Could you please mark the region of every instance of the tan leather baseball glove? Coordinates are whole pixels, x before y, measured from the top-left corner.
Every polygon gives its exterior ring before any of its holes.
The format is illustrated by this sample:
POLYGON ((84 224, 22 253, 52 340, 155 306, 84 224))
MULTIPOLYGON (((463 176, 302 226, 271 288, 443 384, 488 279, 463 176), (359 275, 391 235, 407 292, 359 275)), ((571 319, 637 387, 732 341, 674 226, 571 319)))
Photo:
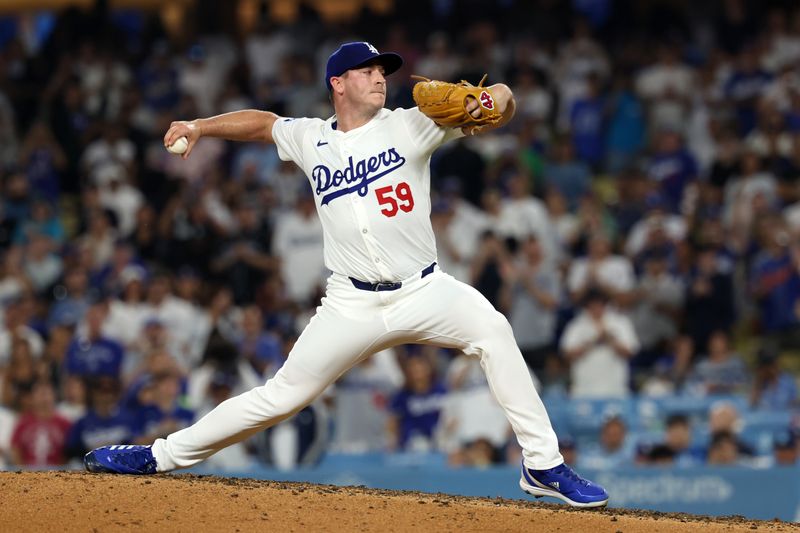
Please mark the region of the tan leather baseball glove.
POLYGON ((453 128, 457 127, 482 126, 498 123, 502 117, 501 113, 497 110, 494 97, 489 89, 482 86, 488 76, 484 75, 477 87, 462 79, 459 83, 453 83, 433 80, 420 76, 411 76, 419 81, 413 87, 412 96, 420 111, 433 120, 438 126, 453 128), (479 104, 480 114, 477 118, 467 111, 468 97, 473 96, 479 104))

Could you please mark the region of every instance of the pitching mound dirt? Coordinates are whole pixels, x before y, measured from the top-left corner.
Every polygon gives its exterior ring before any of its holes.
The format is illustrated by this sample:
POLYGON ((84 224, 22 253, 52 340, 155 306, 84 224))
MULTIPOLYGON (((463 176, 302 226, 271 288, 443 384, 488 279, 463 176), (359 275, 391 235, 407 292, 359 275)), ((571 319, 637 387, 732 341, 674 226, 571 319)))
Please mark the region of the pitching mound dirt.
POLYGON ((60 472, 0 472, 0 531, 89 531, 98 532, 128 530, 179 531, 277 531, 281 532, 338 531, 403 532, 407 531, 510 532, 553 531, 570 532, 675 532, 800 531, 799 527, 790 523, 754 521, 736 517, 720 519, 639 511, 601 510, 574 510, 561 506, 512 500, 458 497, 407 492, 185 475, 161 475, 147 478, 60 472))

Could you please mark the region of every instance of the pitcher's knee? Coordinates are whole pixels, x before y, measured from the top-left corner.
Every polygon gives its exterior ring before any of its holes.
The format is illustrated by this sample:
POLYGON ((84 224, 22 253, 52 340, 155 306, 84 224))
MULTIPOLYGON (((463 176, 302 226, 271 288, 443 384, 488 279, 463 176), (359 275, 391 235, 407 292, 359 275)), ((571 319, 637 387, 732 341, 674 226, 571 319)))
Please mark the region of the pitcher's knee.
POLYGON ((483 334, 488 338, 507 337, 511 336, 513 339, 513 333, 510 324, 504 315, 499 312, 495 311, 482 317, 481 323, 482 325, 481 329, 483 334))
POLYGON ((505 316, 498 312, 483 317, 480 327, 476 328, 474 345, 484 354, 490 354, 494 357, 506 354, 512 354, 519 351, 515 340, 511 326, 505 316))

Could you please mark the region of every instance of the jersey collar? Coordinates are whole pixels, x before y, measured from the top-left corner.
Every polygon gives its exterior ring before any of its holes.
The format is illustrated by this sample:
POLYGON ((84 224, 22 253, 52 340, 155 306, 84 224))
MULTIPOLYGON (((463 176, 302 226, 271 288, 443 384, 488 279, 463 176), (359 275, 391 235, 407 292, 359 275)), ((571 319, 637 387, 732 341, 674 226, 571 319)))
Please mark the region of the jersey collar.
POLYGON ((326 121, 329 125, 330 129, 335 132, 336 135, 349 136, 371 129, 375 125, 389 113, 388 109, 382 107, 371 120, 359 127, 347 132, 341 132, 338 128, 338 121, 335 114, 326 121))

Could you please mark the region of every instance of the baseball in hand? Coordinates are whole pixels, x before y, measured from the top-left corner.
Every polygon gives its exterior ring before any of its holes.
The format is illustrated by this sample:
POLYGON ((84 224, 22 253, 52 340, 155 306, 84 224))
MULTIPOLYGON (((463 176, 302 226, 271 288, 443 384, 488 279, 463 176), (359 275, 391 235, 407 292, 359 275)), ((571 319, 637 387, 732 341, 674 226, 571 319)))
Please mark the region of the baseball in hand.
POLYGON ((179 155, 184 153, 188 147, 188 141, 187 137, 183 136, 178 139, 171 145, 166 147, 166 148, 170 153, 179 155))

